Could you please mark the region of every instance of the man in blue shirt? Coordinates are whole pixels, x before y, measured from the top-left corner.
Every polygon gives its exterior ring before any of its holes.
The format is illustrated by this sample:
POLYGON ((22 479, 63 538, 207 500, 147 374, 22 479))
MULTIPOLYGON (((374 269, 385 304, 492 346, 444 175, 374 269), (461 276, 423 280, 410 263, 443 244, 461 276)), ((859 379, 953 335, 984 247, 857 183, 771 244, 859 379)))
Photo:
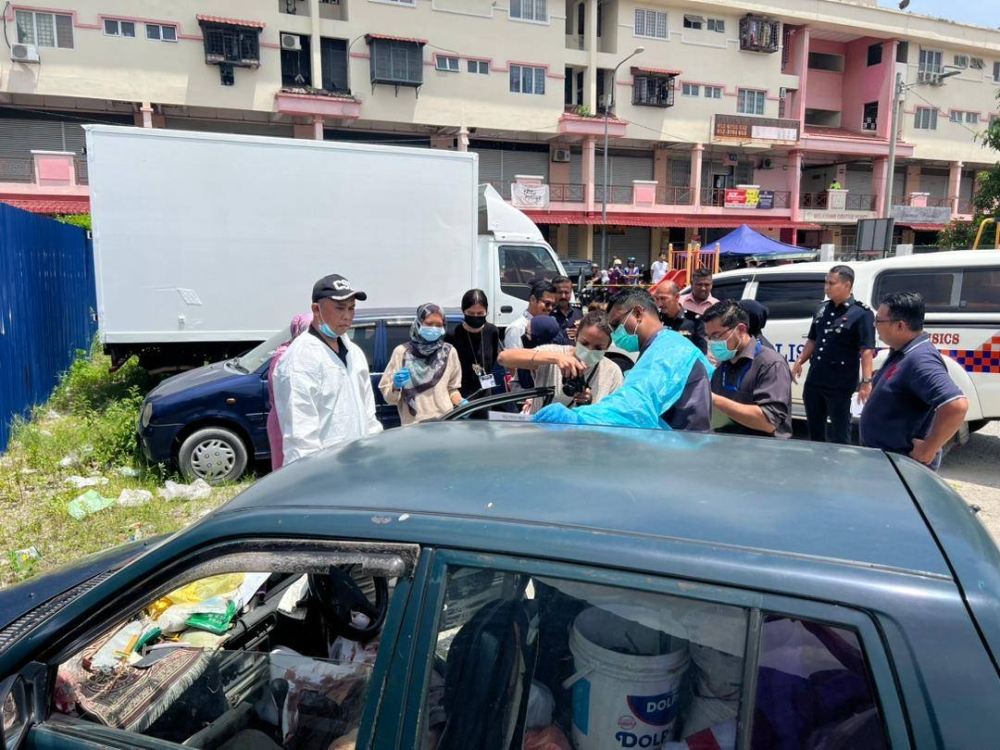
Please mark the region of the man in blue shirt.
POLYGON ((968 410, 968 401, 949 375, 943 358, 923 330, 925 307, 923 297, 917 292, 901 292, 888 295, 882 301, 876 313, 875 324, 878 335, 892 350, 883 367, 875 374, 871 394, 864 407, 860 420, 861 441, 863 445, 906 455, 936 470, 940 464, 943 447, 961 426, 968 410))

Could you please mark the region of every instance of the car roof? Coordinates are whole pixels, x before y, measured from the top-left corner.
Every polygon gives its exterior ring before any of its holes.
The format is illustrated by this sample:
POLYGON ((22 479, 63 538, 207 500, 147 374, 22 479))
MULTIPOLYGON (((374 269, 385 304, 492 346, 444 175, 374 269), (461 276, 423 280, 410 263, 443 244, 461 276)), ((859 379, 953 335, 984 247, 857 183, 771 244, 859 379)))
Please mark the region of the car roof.
POLYGON ((713 279, 721 281, 733 277, 745 277, 749 275, 763 276, 812 273, 826 274, 835 265, 848 265, 856 270, 863 269, 867 272, 874 273, 885 268, 916 268, 970 266, 1000 264, 1000 250, 960 250, 901 256, 867 261, 841 261, 797 263, 763 268, 742 268, 716 274, 713 279))
MULTIPOLYGON (((391 321, 403 321, 410 323, 415 317, 417 309, 410 307, 379 307, 375 308, 363 307, 358 307, 355 314, 355 324, 367 324, 376 322, 383 319, 391 321)), ((463 317, 461 310, 453 308, 443 308, 448 321, 459 320, 463 317)))
POLYGON ((394 430, 298 461, 265 478, 215 513, 267 510, 279 515, 291 509, 327 508, 512 522, 533 526, 564 527, 710 545, 717 545, 949 577, 950 570, 900 477, 883 452, 862 448, 793 441, 653 430, 480 422, 435 423, 394 430))

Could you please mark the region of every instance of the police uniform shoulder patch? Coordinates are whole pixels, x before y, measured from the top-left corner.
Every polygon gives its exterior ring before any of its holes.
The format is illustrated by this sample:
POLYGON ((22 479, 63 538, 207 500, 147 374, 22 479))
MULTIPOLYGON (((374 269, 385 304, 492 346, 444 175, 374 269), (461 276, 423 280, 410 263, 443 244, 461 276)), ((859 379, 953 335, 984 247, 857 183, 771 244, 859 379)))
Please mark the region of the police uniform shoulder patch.
POLYGON ((865 302, 859 300, 855 300, 855 305, 860 308, 867 311, 873 311, 865 302))

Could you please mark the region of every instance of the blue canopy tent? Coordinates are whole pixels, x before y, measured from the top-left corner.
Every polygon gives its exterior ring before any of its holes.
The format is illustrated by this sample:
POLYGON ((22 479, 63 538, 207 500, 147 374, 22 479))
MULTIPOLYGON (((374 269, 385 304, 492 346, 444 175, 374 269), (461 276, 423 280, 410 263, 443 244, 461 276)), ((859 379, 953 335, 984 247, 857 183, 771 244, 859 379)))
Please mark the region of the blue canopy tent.
POLYGON ((759 233, 745 224, 717 241, 721 255, 744 256, 745 261, 752 258, 758 261, 779 260, 811 260, 817 258, 817 251, 810 249, 791 245, 774 240, 759 233))

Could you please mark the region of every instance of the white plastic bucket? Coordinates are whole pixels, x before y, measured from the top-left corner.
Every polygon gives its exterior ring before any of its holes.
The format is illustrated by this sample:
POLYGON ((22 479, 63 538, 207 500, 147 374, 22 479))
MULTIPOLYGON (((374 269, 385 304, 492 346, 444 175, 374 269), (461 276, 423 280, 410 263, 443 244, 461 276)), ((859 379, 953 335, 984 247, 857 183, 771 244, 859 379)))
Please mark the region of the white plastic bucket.
POLYGON ((673 739, 684 677, 690 661, 687 641, 646 626, 637 621, 655 622, 659 616, 655 613, 624 606, 604 609, 595 607, 585 610, 575 619, 568 645, 574 659, 575 674, 564 682, 564 687, 573 687, 573 739, 576 750, 607 750, 611 748, 658 748, 673 739))

